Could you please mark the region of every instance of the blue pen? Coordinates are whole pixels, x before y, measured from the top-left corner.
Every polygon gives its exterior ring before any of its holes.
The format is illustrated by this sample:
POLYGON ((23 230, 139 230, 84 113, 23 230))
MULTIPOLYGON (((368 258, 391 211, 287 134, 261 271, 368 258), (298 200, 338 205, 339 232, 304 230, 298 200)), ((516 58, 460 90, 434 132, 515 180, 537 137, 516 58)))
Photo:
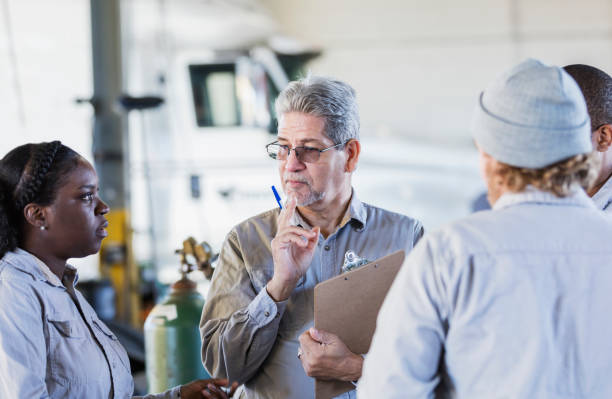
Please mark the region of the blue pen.
POLYGON ((278 204, 280 209, 282 210, 283 208, 281 201, 281 199, 274 185, 272 185, 271 188, 275 197, 276 200, 278 204))

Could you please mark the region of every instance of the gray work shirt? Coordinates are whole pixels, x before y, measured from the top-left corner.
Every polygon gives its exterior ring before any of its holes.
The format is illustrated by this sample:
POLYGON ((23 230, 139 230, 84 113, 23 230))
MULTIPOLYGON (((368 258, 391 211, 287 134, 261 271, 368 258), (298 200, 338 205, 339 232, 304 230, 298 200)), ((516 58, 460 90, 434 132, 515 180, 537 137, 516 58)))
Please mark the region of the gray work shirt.
MULTIPOLYGON (((0 261, 0 398, 79 398, 130 398, 134 389, 128 356, 116 337, 98 317, 79 291, 74 288, 78 280, 76 269, 68 265, 61 281, 42 261, 24 250, 18 249, 5 255, 0 261)), ((150 395, 146 398, 166 399, 178 398, 179 391, 178 387, 159 395, 150 395)))
POLYGON ((608 213, 612 213, 612 176, 606 182, 595 194, 592 198, 598 208, 608 213))
POLYGON ((358 398, 432 398, 439 383, 460 398, 612 398, 612 320, 610 316, 612 280, 612 215, 602 213, 581 189, 565 199, 529 188, 526 192, 505 194, 496 202, 492 211, 479 212, 425 236, 406 260, 381 308, 372 345, 366 359, 358 389, 358 398))
MULTIPOLYGON (((320 236, 310 267, 288 300, 277 303, 269 296, 265 287, 273 275, 274 268, 271 250, 271 241, 276 235, 279 210, 275 209, 249 219, 235 227, 228 235, 221 251, 201 320, 202 354, 204 364, 211 375, 245 383, 246 398, 277 399, 314 398, 314 379, 306 375, 297 356, 300 334, 313 325, 313 291, 316 284, 341 273, 345 252, 350 249, 358 255, 371 261, 398 250, 410 251, 423 233, 422 225, 414 219, 362 203, 353 194, 348 211, 339 228, 326 239, 320 236)), ((300 224, 307 229, 311 227, 296 213, 294 224, 300 224)), ((352 391, 341 397, 354 398, 356 393, 352 391)))

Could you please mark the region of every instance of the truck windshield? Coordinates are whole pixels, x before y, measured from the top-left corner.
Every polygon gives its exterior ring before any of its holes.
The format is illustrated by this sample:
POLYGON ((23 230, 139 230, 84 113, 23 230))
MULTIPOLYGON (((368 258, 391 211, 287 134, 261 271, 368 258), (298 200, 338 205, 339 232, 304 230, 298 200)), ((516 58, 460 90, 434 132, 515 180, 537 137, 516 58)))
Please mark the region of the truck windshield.
POLYGON ((200 127, 225 126, 236 126, 240 123, 238 103, 236 95, 235 78, 235 64, 209 64, 207 65, 190 65, 189 70, 197 124, 200 127))

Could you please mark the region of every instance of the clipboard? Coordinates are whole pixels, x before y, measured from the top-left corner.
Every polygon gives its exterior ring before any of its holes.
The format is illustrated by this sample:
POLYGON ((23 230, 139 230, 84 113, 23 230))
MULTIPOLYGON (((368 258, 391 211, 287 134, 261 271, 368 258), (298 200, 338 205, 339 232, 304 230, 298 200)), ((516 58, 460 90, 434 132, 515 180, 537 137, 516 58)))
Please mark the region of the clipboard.
MULTIPOLYGON (((314 324, 315 328, 336 334, 347 346, 354 353, 363 354, 367 353, 376 327, 376 318, 388 291, 405 258, 405 252, 400 250, 351 271, 317 284, 314 289, 314 324)), ((315 380, 315 399, 329 399, 355 388, 353 383, 335 380, 315 380)))

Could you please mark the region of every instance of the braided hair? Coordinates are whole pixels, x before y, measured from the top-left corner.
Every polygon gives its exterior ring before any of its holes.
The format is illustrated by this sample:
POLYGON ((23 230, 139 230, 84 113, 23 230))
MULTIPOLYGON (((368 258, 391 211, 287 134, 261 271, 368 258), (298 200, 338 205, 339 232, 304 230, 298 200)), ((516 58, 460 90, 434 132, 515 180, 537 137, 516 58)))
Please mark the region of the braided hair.
POLYGON ((18 147, 9 152, 0 162, 0 259, 7 252, 15 249, 22 242, 25 219, 23 211, 28 204, 33 203, 43 206, 50 205, 54 200, 58 190, 64 182, 65 176, 77 166, 80 156, 70 148, 62 145, 60 141, 55 141, 36 144, 26 144, 18 147))

